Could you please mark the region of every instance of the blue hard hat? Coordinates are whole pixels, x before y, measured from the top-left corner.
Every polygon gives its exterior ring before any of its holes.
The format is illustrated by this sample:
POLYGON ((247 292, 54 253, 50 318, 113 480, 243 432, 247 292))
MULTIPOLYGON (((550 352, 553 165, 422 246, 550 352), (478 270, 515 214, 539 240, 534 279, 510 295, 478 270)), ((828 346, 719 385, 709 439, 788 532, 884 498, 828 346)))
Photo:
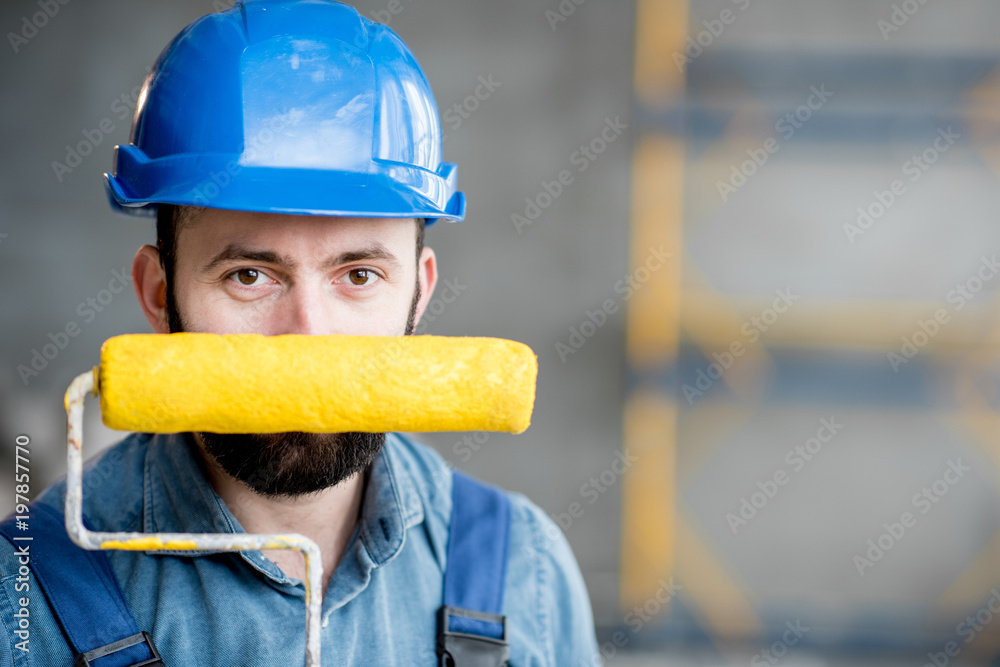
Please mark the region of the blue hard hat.
POLYGON ((164 49, 143 85, 136 111, 129 144, 116 146, 113 173, 104 176, 112 207, 134 215, 154 215, 159 203, 281 213, 369 217, 410 217, 459 221, 465 217, 465 196, 457 190, 456 165, 442 161, 442 132, 435 100, 422 70, 407 46, 391 29, 362 17, 353 7, 330 0, 244 0, 228 11, 201 17, 186 28, 164 49))

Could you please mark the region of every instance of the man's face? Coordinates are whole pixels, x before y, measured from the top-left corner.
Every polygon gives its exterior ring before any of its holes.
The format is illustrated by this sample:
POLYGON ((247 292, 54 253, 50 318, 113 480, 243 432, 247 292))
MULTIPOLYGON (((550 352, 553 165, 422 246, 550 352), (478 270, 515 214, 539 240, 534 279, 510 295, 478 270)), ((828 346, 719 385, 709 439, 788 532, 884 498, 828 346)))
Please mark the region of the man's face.
POLYGON ((217 333, 301 334, 404 335, 418 283, 418 269, 415 256, 416 226, 411 219, 375 219, 298 216, 206 209, 178 231, 175 252, 174 298, 185 331, 217 333))
MULTIPOLYGON (((180 226, 176 234, 174 273, 170 301, 184 332, 332 335, 336 334, 397 336, 411 333, 427 302, 436 280, 434 253, 425 247, 419 263, 416 259, 416 223, 411 219, 372 219, 285 215, 205 209, 180 226)), ((293 496, 322 490, 364 470, 381 448, 385 434, 352 433, 334 434, 289 433, 285 434, 227 435, 203 433, 199 436, 210 456, 229 474, 265 496, 293 496)), ((156 330, 165 331, 165 319, 143 305, 156 330)))

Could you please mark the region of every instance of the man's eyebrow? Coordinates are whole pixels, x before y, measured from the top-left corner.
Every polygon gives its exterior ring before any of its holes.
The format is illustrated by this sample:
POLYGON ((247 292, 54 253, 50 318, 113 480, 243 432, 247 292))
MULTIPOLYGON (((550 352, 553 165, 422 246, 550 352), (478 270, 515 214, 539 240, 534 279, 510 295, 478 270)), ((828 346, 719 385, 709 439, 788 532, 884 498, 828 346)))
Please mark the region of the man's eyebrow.
POLYGON ((332 268, 340 265, 358 261, 378 259, 386 260, 399 265, 399 259, 378 242, 367 247, 343 252, 323 262, 322 267, 324 269, 332 268))
POLYGON ((271 251, 254 250, 235 243, 231 243, 209 261, 204 268, 206 272, 227 261, 248 261, 265 263, 275 265, 288 270, 295 268, 296 264, 293 260, 283 257, 271 251))
MULTIPOLYGON (((297 265, 295 261, 271 251, 255 250, 232 242, 211 259, 204 267, 204 271, 208 272, 222 263, 230 261, 249 261, 270 264, 289 270, 295 269, 297 265)), ((366 260, 381 259, 400 265, 398 258, 378 242, 367 247, 343 252, 322 262, 321 268, 325 270, 348 263, 366 260)))

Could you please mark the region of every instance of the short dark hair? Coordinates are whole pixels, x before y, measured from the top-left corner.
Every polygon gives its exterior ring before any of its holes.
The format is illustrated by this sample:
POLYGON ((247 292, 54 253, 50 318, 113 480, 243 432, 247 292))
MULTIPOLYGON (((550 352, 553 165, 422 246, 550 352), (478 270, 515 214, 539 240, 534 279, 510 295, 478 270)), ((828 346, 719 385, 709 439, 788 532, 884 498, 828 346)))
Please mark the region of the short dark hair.
MULTIPOLYGON (((166 278, 166 296, 169 332, 181 332, 183 328, 174 298, 173 285, 175 274, 176 244, 179 231, 189 224, 205 208, 190 206, 183 206, 168 204, 159 204, 157 211, 156 233, 160 262, 166 278)), ((416 218, 416 260, 418 264, 423 250, 426 222, 425 218, 416 218)))
POLYGON ((177 206, 168 204, 160 204, 157 210, 157 221, 156 225, 157 245, 161 266, 164 272, 166 285, 166 308, 168 319, 168 328, 171 333, 184 331, 174 297, 173 286, 175 274, 175 257, 177 236, 181 228, 191 220, 192 213, 188 207, 177 206))

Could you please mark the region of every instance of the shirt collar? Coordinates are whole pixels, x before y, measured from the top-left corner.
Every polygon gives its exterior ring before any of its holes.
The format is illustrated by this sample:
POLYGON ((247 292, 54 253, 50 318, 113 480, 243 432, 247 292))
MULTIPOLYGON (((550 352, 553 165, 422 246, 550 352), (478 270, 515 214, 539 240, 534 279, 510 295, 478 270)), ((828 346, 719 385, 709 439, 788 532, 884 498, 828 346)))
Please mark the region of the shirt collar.
MULTIPOLYGON (((329 594, 340 588, 341 605, 367 585, 371 570, 388 562, 400 552, 405 541, 406 529, 421 523, 424 517, 423 506, 412 471, 407 468, 396 450, 401 446, 398 435, 389 433, 383 447, 371 465, 359 523, 334 576, 329 594)), ((147 450, 143 475, 143 531, 147 533, 160 532, 195 532, 240 533, 245 532, 224 502, 209 484, 194 442, 189 434, 154 435, 147 450)), ((248 563, 277 583, 293 583, 273 563, 258 551, 240 552, 248 563)), ((150 555, 199 556, 217 552, 187 551, 149 551, 150 555)))

